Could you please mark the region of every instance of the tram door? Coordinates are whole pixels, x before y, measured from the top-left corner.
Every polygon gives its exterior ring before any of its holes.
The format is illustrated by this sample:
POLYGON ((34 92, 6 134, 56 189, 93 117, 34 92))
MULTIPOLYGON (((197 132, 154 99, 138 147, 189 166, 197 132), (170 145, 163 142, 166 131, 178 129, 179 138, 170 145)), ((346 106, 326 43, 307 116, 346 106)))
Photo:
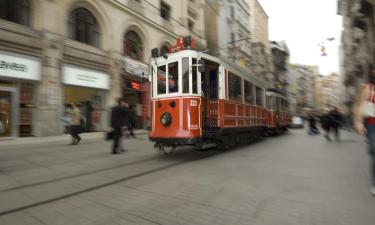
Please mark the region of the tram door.
POLYGON ((218 126, 218 112, 219 108, 218 97, 218 77, 219 65, 215 64, 211 62, 206 62, 204 77, 202 77, 202 89, 204 93, 204 98, 203 119, 203 126, 204 130, 209 132, 211 131, 215 131, 218 126))

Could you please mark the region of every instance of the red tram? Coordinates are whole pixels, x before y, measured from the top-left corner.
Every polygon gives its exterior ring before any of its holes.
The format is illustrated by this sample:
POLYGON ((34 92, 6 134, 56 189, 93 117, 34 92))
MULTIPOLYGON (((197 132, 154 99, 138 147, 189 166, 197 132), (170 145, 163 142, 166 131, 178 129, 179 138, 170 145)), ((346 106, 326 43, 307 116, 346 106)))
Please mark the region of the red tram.
POLYGON ((183 145, 193 145, 198 149, 213 147, 227 148, 242 142, 247 142, 267 133, 276 133, 286 129, 290 121, 289 108, 286 96, 275 90, 267 89, 267 84, 230 63, 214 56, 190 49, 194 44, 190 38, 179 38, 176 45, 169 54, 157 58, 157 51, 153 50, 151 85, 152 98, 151 102, 152 118, 151 132, 149 136, 150 140, 155 142, 155 146, 165 152, 172 152, 175 147, 183 145))

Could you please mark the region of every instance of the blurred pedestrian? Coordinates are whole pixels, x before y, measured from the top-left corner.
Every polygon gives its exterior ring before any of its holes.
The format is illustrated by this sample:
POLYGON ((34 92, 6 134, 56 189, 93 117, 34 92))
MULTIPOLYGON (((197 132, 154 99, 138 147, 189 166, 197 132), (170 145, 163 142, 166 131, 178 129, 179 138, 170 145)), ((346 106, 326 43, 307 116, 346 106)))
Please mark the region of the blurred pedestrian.
POLYGON ((350 132, 352 131, 352 115, 348 114, 344 116, 344 120, 343 127, 344 129, 350 132))
POLYGON ((129 136, 130 136, 134 138, 136 138, 136 137, 134 133, 134 129, 136 125, 136 113, 135 108, 136 106, 137 105, 133 104, 129 106, 128 124, 129 136))
POLYGON ((331 123, 330 116, 328 110, 324 110, 326 111, 321 115, 320 120, 322 128, 324 131, 324 136, 327 140, 331 141, 329 134, 330 130, 330 121, 331 123))
POLYGON ((369 146, 369 151, 371 156, 372 162, 371 172, 372 178, 372 185, 370 190, 371 194, 375 196, 375 116, 364 118, 364 108, 367 102, 375 103, 375 95, 373 90, 375 82, 375 74, 373 70, 368 83, 363 85, 354 107, 354 117, 353 115, 354 128, 356 132, 362 135, 367 135, 369 146))
POLYGON ((118 105, 114 107, 113 108, 111 114, 111 126, 113 129, 113 134, 114 143, 112 149, 112 154, 118 154, 125 151, 125 149, 123 149, 122 142, 123 133, 122 132, 123 127, 127 125, 128 109, 128 104, 122 98, 118 98, 118 105))
POLYGON ((330 123, 329 121, 330 129, 334 132, 335 136, 335 140, 338 142, 340 142, 340 129, 343 123, 343 117, 341 113, 338 109, 339 108, 335 107, 329 112, 329 117, 330 123))
POLYGON ((308 134, 313 135, 315 135, 320 133, 319 130, 316 125, 316 120, 315 116, 313 112, 309 112, 308 118, 309 124, 309 129, 308 134))
POLYGON ((72 145, 76 145, 80 142, 82 138, 79 135, 80 132, 82 132, 81 121, 81 113, 79 109, 75 103, 72 103, 71 106, 71 110, 69 111, 70 117, 70 123, 69 132, 72 137, 72 141, 71 143, 72 145))

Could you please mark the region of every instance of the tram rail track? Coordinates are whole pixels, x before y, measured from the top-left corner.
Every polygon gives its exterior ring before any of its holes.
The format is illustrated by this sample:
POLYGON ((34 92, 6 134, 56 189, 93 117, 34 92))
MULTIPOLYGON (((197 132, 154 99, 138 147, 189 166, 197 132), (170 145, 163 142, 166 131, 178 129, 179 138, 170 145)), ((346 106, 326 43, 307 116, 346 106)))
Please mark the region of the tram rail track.
POLYGON ((111 170, 120 169, 123 167, 132 166, 146 164, 145 167, 147 167, 147 163, 153 162, 163 164, 159 166, 154 166, 138 172, 123 177, 115 178, 109 181, 85 187, 79 188, 76 190, 66 193, 58 194, 55 196, 47 198, 42 200, 38 200, 25 204, 7 208, 0 211, 0 217, 10 214, 19 212, 24 210, 29 209, 61 200, 76 196, 85 193, 93 191, 130 180, 148 175, 169 169, 180 165, 209 157, 218 153, 217 151, 208 153, 205 153, 202 157, 202 154, 197 154, 193 150, 190 155, 185 155, 181 157, 171 157, 170 160, 165 160, 165 158, 148 158, 121 165, 114 167, 102 169, 99 171, 97 170, 79 174, 73 176, 46 181, 28 185, 21 186, 4 190, 0 194, 14 191, 16 192, 25 189, 39 186, 43 189, 43 185, 47 185, 56 184, 62 181, 67 181, 71 179, 87 176, 95 174, 102 172, 110 172, 111 170))
POLYGON ((125 167, 140 163, 150 161, 155 159, 153 158, 148 158, 138 160, 126 163, 124 163, 114 166, 103 168, 98 169, 84 172, 72 175, 65 176, 54 179, 27 184, 25 185, 17 186, 5 189, 0 190, 0 194, 6 192, 14 191, 17 190, 41 185, 56 182, 74 178, 76 178, 102 172, 111 170, 125 167))

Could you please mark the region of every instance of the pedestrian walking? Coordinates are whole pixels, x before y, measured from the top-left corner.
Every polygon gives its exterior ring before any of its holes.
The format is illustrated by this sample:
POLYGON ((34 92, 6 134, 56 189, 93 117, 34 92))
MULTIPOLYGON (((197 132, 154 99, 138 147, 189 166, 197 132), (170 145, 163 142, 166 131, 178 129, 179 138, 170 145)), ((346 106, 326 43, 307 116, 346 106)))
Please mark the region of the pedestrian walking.
POLYGON ((71 106, 71 110, 69 111, 70 117, 70 123, 69 132, 72 137, 72 141, 71 143, 72 145, 76 145, 83 139, 78 134, 82 132, 81 121, 81 113, 79 109, 75 103, 72 103, 71 106))
POLYGON ((327 111, 329 110, 326 111, 322 114, 320 118, 321 126, 324 131, 324 136, 327 140, 331 141, 329 134, 330 130, 330 116, 328 112, 327 111))
POLYGON ((340 129, 343 123, 343 117, 341 113, 340 112, 337 107, 335 107, 330 111, 329 116, 330 123, 329 121, 330 127, 330 129, 334 132, 335 136, 335 140, 338 142, 340 142, 340 129))
POLYGON ((372 161, 371 171, 372 179, 371 189, 370 190, 371 194, 375 196, 375 115, 370 115, 365 118, 365 111, 364 107, 366 106, 367 102, 375 103, 375 94, 373 90, 375 82, 375 74, 372 70, 372 76, 370 76, 369 83, 362 86, 361 90, 354 107, 354 117, 353 115, 354 128, 356 132, 362 135, 367 135, 369 147, 369 151, 372 161))
POLYGON ((135 121, 136 117, 135 105, 133 104, 129 106, 129 107, 128 124, 127 124, 129 132, 129 136, 134 137, 132 138, 136 138, 135 133, 134 135, 134 130, 136 123, 135 121))
POLYGON ((309 129, 308 134, 313 135, 319 134, 320 133, 319 130, 316 125, 316 120, 315 116, 313 112, 310 112, 308 116, 309 125, 309 129))
POLYGON ((114 107, 113 108, 111 114, 111 126, 113 129, 113 137, 114 141, 112 149, 112 154, 118 154, 125 151, 125 150, 122 145, 122 140, 123 134, 122 130, 125 125, 127 125, 128 115, 129 114, 128 105, 124 100, 124 99, 120 98, 119 100, 118 98, 118 105, 114 107))

